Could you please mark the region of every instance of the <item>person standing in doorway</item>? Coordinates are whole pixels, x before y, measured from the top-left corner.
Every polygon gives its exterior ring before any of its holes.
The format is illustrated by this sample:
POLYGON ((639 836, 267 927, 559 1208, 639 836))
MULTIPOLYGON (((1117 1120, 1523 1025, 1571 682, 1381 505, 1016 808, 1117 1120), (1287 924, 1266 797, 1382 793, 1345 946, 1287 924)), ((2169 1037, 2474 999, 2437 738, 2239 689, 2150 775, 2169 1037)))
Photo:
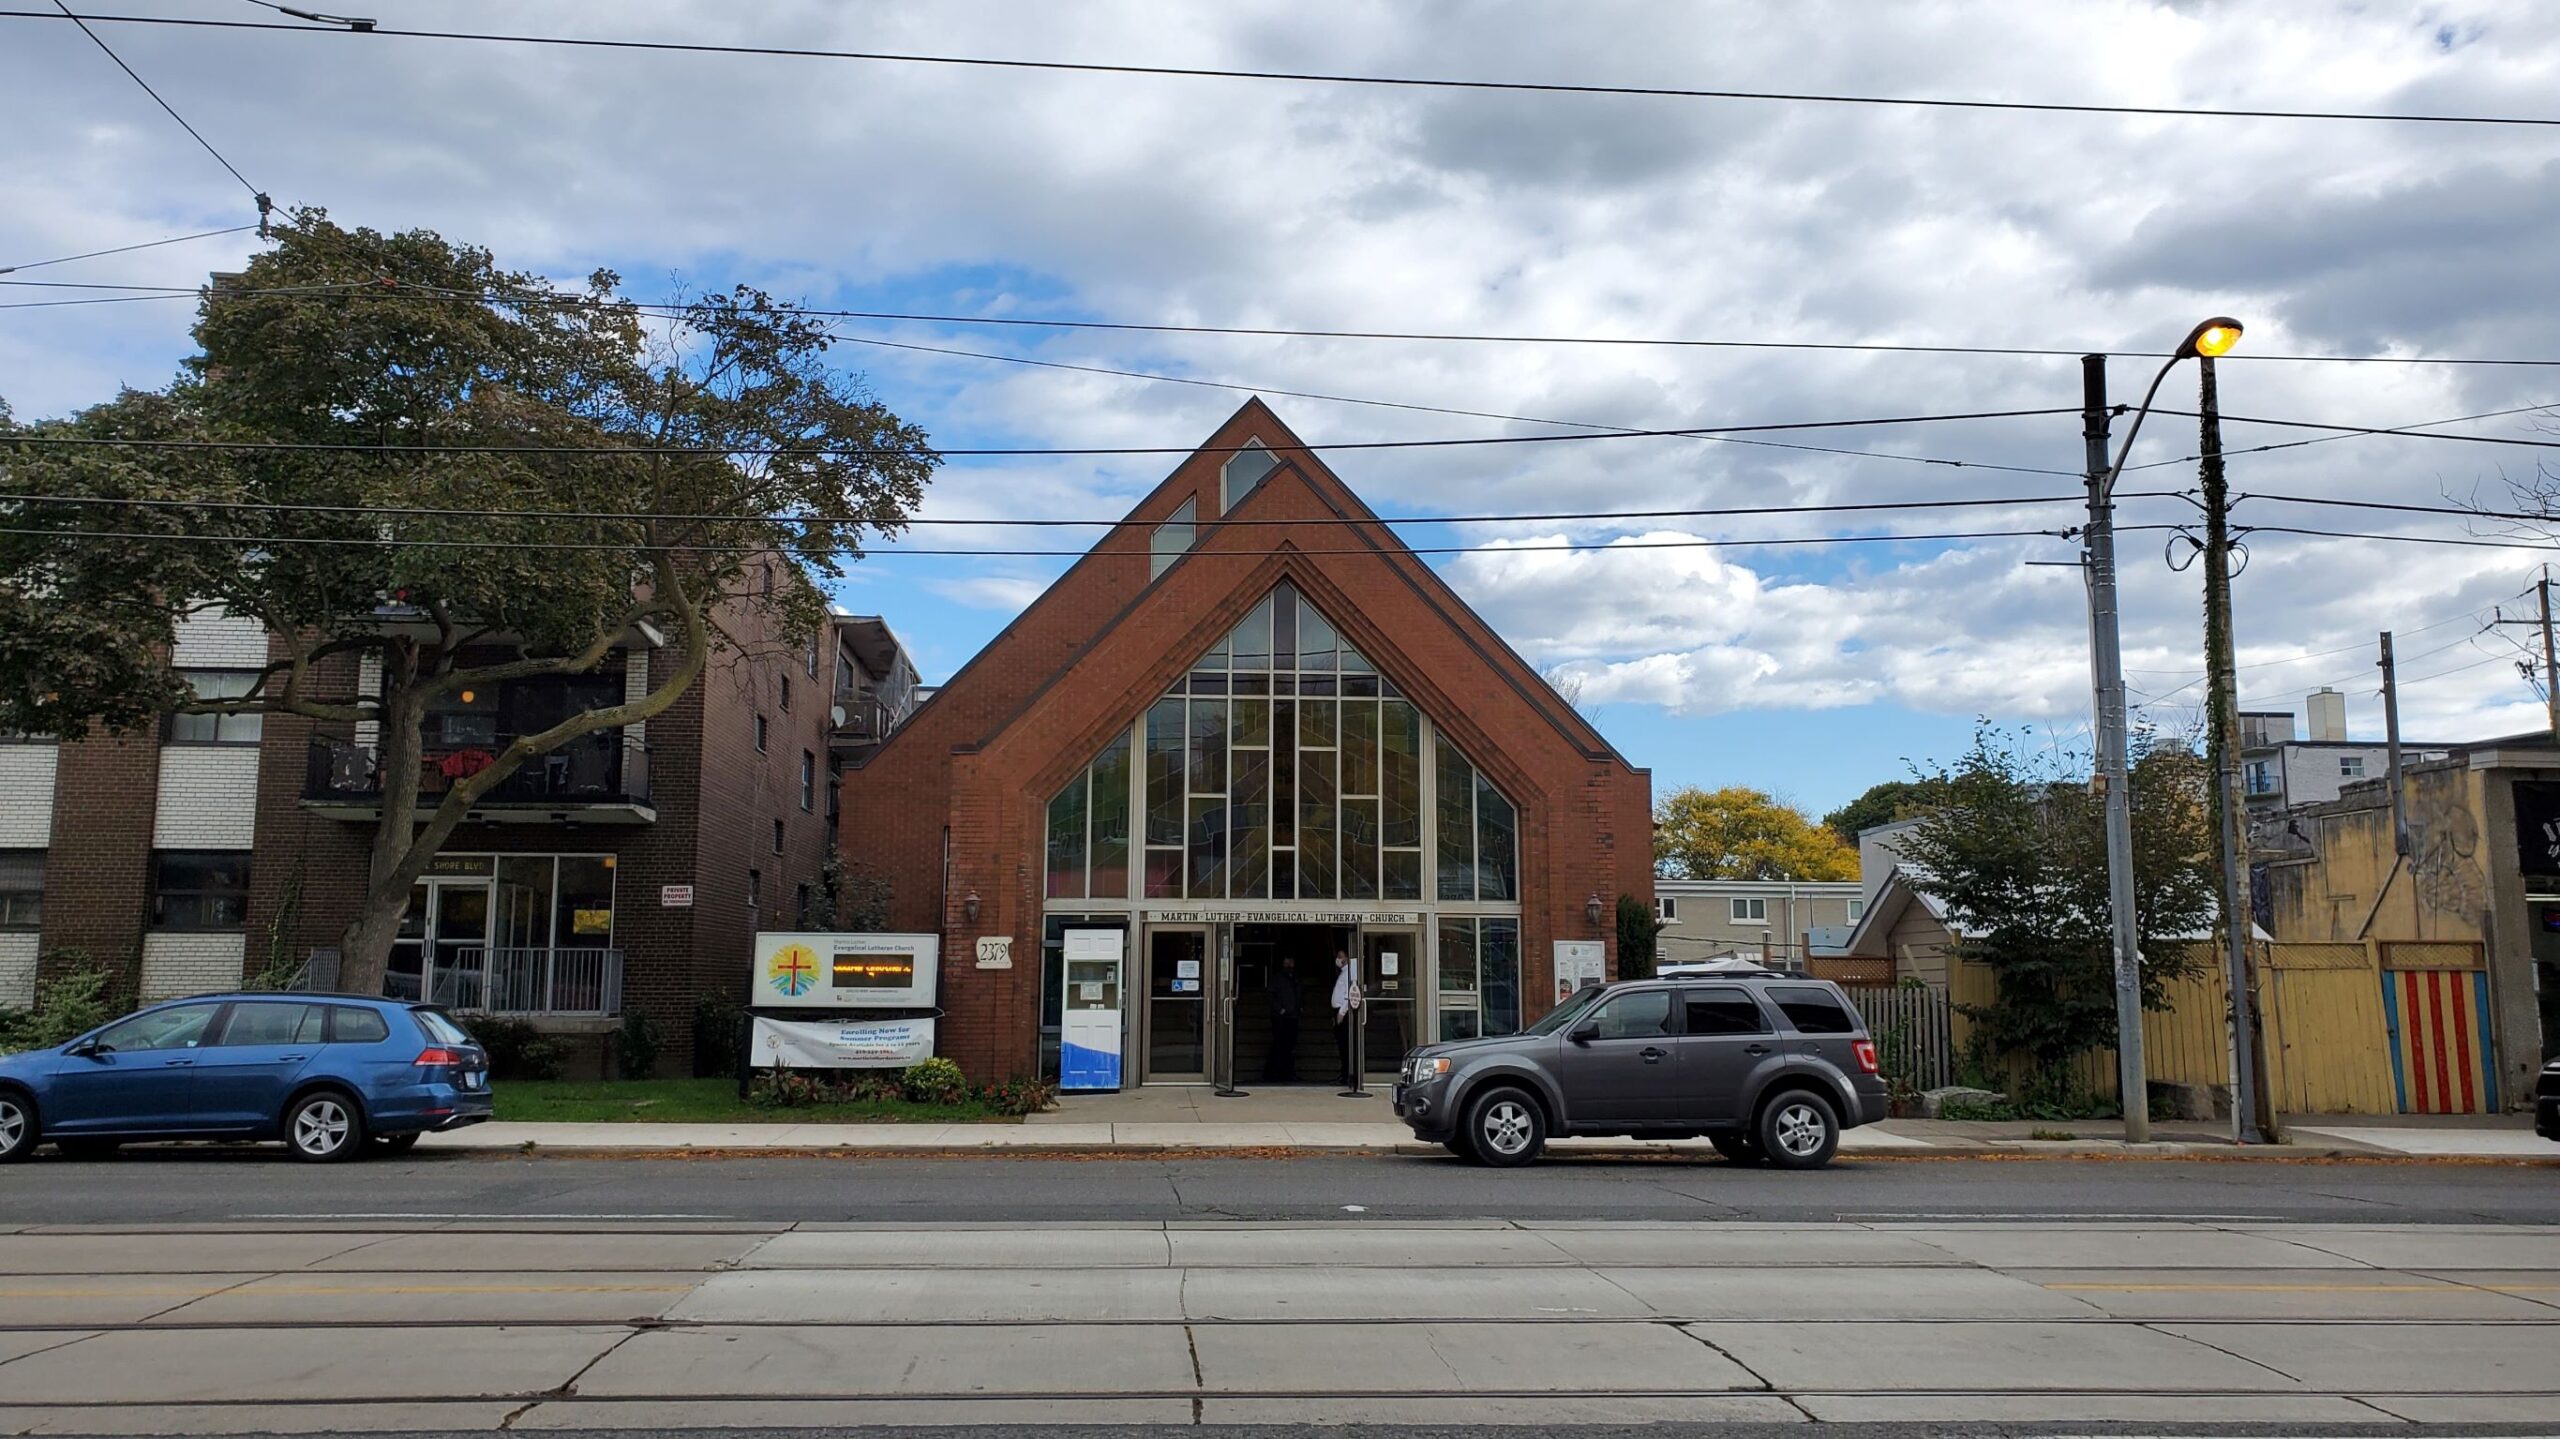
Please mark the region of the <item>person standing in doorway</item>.
POLYGON ((1337 977, 1332 994, 1338 1061, 1338 1081, 1346 1088, 1353 1087, 1353 1026, 1358 1022, 1361 1000, 1359 981, 1346 950, 1337 949, 1337 977))
POLYGON ((1296 1052, 1300 1027, 1301 999, 1293 955, 1282 955, 1269 980, 1268 997, 1271 1041, 1264 1072, 1264 1082, 1281 1083, 1294 1082, 1296 1078, 1296 1052))

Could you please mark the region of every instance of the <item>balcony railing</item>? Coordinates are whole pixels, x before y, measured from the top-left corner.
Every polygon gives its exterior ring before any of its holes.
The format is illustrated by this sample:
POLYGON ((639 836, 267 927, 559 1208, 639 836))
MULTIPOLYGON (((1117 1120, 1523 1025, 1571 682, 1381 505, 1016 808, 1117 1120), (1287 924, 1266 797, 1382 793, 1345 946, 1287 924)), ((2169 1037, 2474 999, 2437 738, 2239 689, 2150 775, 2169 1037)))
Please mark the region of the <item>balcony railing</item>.
MULTIPOLYGON (((620 732, 607 730, 579 737, 551 752, 533 757, 483 795, 478 803, 489 806, 552 808, 599 805, 645 807, 650 804, 647 747, 620 732)), ((390 777, 382 771, 382 746, 337 736, 315 737, 309 752, 304 799, 308 803, 379 807, 390 777)), ((483 745, 428 747, 421 752, 415 780, 417 795, 429 803, 439 802, 447 790, 488 766, 516 736, 499 734, 483 745)))
POLYGON ((473 1013, 611 1017, 620 1013, 624 955, 616 948, 502 948, 456 947, 443 949, 422 974, 390 974, 385 981, 386 998, 425 1001, 456 1012, 473 1013))

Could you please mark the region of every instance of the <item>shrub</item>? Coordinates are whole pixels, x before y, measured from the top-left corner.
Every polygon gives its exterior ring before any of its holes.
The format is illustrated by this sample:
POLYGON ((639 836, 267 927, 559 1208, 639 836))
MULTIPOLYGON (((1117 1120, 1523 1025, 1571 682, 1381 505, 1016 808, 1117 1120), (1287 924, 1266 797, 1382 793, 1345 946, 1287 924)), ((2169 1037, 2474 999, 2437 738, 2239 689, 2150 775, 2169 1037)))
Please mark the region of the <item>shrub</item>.
POLYGON ((905 1069, 901 1082, 905 1097, 918 1103, 957 1104, 968 1096, 967 1082, 956 1061, 934 1056, 905 1069))
POLYGON ((544 1033, 528 1021, 492 1015, 473 1015, 461 1018, 462 1025, 488 1053, 491 1076, 499 1080, 547 1081, 560 1078, 565 1062, 568 1047, 560 1037, 544 1033))
POLYGON ((814 1076, 781 1067, 757 1070, 751 1079, 746 1099, 750 1105, 763 1108, 795 1108, 830 1102, 832 1096, 829 1086, 814 1076))
POLYGON ((644 1010, 633 1008, 626 1010, 614 1040, 616 1064, 621 1077, 628 1079, 645 1079, 653 1077, 663 1042, 663 1028, 644 1010))
POLYGON ((1054 1107, 1057 1091, 1053 1083, 1040 1077, 1004 1081, 980 1087, 976 1097, 995 1113, 1016 1116, 1040 1113, 1054 1107))
POLYGON ((64 1044, 122 1014, 130 1008, 117 993, 113 977, 90 960, 83 950, 61 949, 49 956, 58 970, 53 977, 38 984, 32 1007, 26 1010, 0 1010, 0 1053, 48 1048, 64 1044))
POLYGON ((696 1002, 693 1014, 694 1070, 697 1078, 733 1074, 741 1063, 746 1013, 734 994, 724 989, 703 994, 696 1002))

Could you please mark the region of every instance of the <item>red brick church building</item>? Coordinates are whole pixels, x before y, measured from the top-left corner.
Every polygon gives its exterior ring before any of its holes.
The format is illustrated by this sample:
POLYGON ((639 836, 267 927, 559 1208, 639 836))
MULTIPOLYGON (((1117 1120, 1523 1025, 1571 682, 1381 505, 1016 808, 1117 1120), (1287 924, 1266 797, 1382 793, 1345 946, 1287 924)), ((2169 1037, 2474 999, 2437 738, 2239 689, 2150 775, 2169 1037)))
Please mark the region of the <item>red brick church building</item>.
POLYGON ((943 935, 939 1048, 976 1079, 1058 1070, 1062 1014, 1118 1027, 1119 1082, 1331 1080, 1338 1064, 1330 1001, 1338 952, 1356 960, 1366 995, 1366 1067, 1383 1074, 1415 1043, 1510 1031, 1535 1020, 1578 975, 1614 971, 1617 898, 1651 902, 1650 775, 1630 765, 1258 400, 1246 404, 878 749, 843 775, 842 848, 890 880, 893 928, 943 935), (1062 962, 1070 933, 1082 957, 1117 955, 1117 971, 1086 965, 1070 986, 1062 962))

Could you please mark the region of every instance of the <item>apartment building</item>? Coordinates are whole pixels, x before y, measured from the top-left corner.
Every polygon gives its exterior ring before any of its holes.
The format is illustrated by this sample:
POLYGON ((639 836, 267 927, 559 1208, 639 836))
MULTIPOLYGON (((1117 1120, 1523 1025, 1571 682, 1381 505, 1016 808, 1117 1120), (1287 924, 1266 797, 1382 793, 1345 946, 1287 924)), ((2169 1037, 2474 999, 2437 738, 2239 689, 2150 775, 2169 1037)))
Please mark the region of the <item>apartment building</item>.
POLYGON ((1658 962, 1671 963, 1737 956, 1801 967, 1840 948, 1863 912, 1865 898, 1858 882, 1661 879, 1655 881, 1655 910, 1663 925, 1658 938, 1658 962))
MULTIPOLYGON (((2290 810, 2337 800, 2348 786, 2385 775, 2389 749, 2383 741, 2349 739, 2344 695, 2325 686, 2305 697, 2306 737, 2298 737, 2291 711, 2244 711, 2240 713, 2242 782, 2255 846, 2289 847, 2292 842, 2284 833, 2290 810)), ((2403 740, 2404 765, 2444 759, 2452 746, 2403 740)))
MULTIPOLYGON (((913 707, 914 664, 878 620, 840 615, 807 647, 750 641, 715 655, 704 677, 668 710, 640 724, 589 733, 531 762, 487 794, 416 885, 385 988, 463 1009, 515 1013, 561 1033, 599 1037, 633 1006, 661 1021, 676 1061, 689 1045, 693 1008, 706 992, 743 992, 753 931, 805 923, 833 844, 840 735, 891 733, 913 707)), ((374 728, 291 716, 171 716, 153 732, 0 740, 0 1005, 27 1003, 42 966, 76 951, 124 976, 145 1001, 233 986, 247 976, 311 962, 326 983, 339 937, 362 901, 369 845, 390 784, 413 783, 426 807, 519 735, 646 692, 664 640, 638 629, 592 675, 532 677, 450 694, 430 713, 417 775, 387 775, 374 728)), ((242 693, 274 651, 256 621, 207 612, 184 622, 172 658, 200 694, 242 693)), ((345 660, 320 683, 378 693, 372 661, 345 660)))

